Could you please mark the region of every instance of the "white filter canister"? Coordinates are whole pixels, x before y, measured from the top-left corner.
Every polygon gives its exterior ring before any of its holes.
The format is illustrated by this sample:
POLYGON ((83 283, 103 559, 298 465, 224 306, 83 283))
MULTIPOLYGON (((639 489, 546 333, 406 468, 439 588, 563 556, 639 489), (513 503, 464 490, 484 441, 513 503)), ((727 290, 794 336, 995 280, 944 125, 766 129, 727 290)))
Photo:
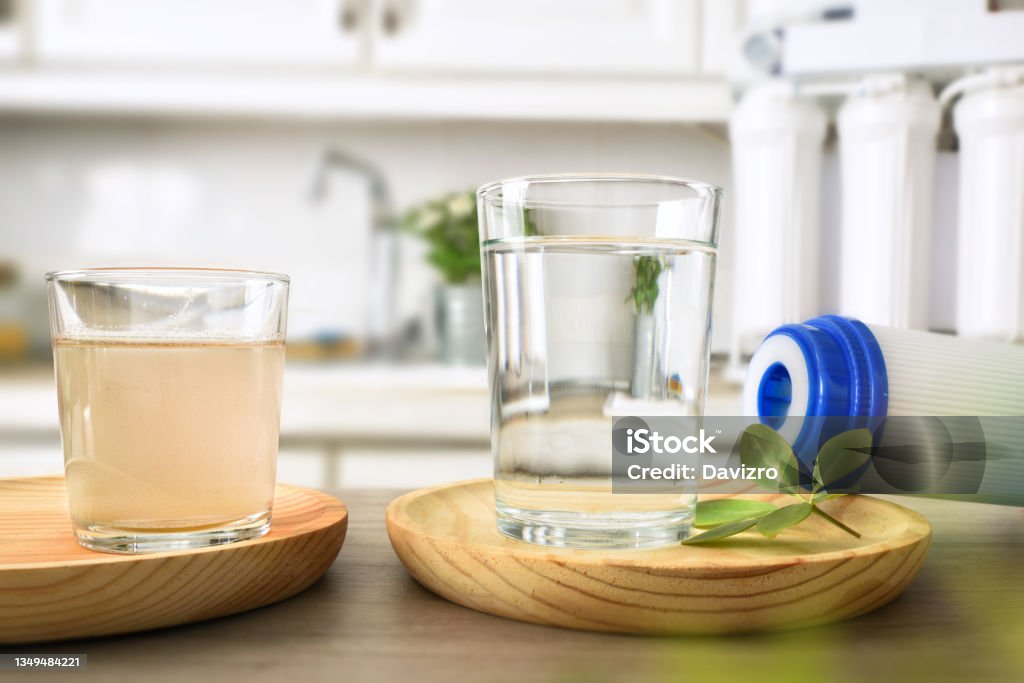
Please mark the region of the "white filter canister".
POLYGON ((743 415, 769 417, 850 415, 860 416, 1024 416, 1024 350, 1022 346, 863 323, 839 316, 825 316, 794 325, 782 326, 768 335, 751 360, 743 392, 743 415))
POLYGON ((954 109, 954 124, 960 141, 960 201, 958 239, 957 310, 956 321, 958 333, 963 337, 1007 341, 1024 341, 1024 67, 989 70, 983 78, 971 77, 978 86, 968 91, 954 109))
POLYGON ((827 120, 824 110, 813 100, 796 97, 788 83, 769 83, 751 89, 743 97, 730 119, 734 182, 736 242, 733 342, 734 360, 753 351, 768 332, 782 324, 803 320, 819 313, 818 250, 820 175, 827 120))
MULTIPOLYGON (((743 413, 773 427, 791 443, 798 458, 810 472, 821 444, 842 430, 866 427, 872 430, 874 439, 872 455, 878 473, 901 471, 913 482, 920 475, 937 476, 941 487, 931 493, 978 493, 987 501, 1024 505, 1024 351, 1024 346, 874 325, 836 316, 823 316, 800 324, 782 326, 768 336, 752 358, 744 387, 743 413)), ((923 488, 899 486, 872 492, 923 492, 923 488)), ((907 480, 902 475, 888 484, 907 480)))
POLYGON ((840 313, 874 324, 925 329, 928 325, 931 198, 934 179, 936 139, 941 117, 940 108, 927 83, 895 77, 868 79, 841 107, 837 120, 840 140, 842 207, 840 290, 840 313))

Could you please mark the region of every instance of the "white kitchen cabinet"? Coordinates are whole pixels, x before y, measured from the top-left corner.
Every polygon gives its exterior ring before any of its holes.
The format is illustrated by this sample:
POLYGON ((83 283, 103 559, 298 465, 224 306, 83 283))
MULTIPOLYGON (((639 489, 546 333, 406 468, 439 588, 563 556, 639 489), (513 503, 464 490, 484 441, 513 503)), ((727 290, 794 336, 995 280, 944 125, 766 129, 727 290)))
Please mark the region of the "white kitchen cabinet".
POLYGON ((368 0, 39 0, 32 4, 36 59, 43 64, 96 65, 241 66, 355 66, 363 55, 368 0))
POLYGON ((571 74, 600 74, 695 75, 699 65, 699 3, 695 0, 426 0, 375 0, 372 47, 374 65, 386 70, 571 74))
POLYGON ((0 112, 161 116, 245 116, 333 120, 374 118, 429 119, 619 121, 668 123, 725 121, 732 104, 728 85, 722 76, 730 30, 742 0, 2 0, 18 10, 13 20, 0 21, 0 63, 19 63, 23 69, 0 68, 0 112))
POLYGON ((736 51, 737 35, 742 28, 745 17, 745 3, 741 0, 702 0, 701 13, 701 74, 711 76, 723 76, 727 74, 731 56, 736 51))

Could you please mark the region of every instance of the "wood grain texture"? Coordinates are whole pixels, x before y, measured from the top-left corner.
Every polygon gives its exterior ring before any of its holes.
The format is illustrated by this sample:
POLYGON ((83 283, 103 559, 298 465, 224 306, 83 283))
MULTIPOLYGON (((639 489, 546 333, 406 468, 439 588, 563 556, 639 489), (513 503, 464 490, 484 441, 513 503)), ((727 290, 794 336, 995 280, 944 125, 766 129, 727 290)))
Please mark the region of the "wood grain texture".
POLYGON ((914 578, 926 555, 931 535, 931 525, 920 515, 895 504, 864 496, 838 498, 824 504, 828 511, 863 534, 859 540, 815 517, 771 540, 749 532, 721 544, 702 546, 673 546, 654 550, 590 551, 547 548, 509 540, 496 531, 492 484, 486 479, 413 492, 394 501, 387 509, 387 529, 394 549, 412 576, 425 587, 449 600, 480 611, 529 622, 598 631, 667 634, 708 634, 783 629, 842 620, 874 610, 896 598, 914 578))
MULTIPOLYGON (((920 573, 902 595, 884 607, 857 618, 809 629, 756 634, 743 637, 655 638, 546 627, 497 617, 456 605, 427 590, 411 578, 388 541, 385 525, 386 505, 407 491, 351 488, 335 492, 349 507, 350 521, 343 551, 321 581, 291 599, 238 615, 164 629, 86 640, 1 648, 4 652, 88 653, 88 668, 81 671, 34 672, 23 680, 64 683, 144 683, 176 683, 202 681, 376 683, 414 682, 561 683, 678 683, 682 681, 726 681, 806 683, 947 683, 1004 683, 1024 680, 1024 584, 1019 577, 1024 555, 1024 508, 901 496, 886 498, 922 513, 933 525, 932 543, 920 573)), ((15 672, 3 672, 0 680, 21 680, 15 672)))
POLYGON ((139 555, 118 555, 93 552, 79 546, 73 536, 67 511, 63 478, 54 477, 0 480, 0 644, 55 640, 129 632, 203 620, 257 608, 297 594, 319 579, 336 558, 346 534, 348 514, 343 503, 326 494, 290 486, 277 486, 271 531, 262 538, 203 549, 139 555))

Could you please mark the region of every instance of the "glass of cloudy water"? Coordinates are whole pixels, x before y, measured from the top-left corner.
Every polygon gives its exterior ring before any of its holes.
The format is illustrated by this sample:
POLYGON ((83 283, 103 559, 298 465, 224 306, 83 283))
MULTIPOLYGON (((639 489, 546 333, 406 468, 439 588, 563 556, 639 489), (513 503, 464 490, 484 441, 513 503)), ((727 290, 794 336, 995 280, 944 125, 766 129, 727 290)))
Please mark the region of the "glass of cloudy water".
POLYGON ((492 443, 498 528, 509 537, 546 545, 583 548, 653 547, 685 539, 693 522, 696 484, 668 493, 612 493, 612 422, 620 416, 702 416, 708 375, 711 302, 715 270, 720 189, 706 183, 665 177, 625 175, 552 175, 510 179, 487 184, 478 190, 492 411, 492 443))
POLYGON ((78 543, 96 551, 135 553, 198 548, 261 536, 269 530, 275 483, 289 278, 278 274, 226 270, 138 268, 66 271, 47 274, 52 336, 69 508, 78 543))

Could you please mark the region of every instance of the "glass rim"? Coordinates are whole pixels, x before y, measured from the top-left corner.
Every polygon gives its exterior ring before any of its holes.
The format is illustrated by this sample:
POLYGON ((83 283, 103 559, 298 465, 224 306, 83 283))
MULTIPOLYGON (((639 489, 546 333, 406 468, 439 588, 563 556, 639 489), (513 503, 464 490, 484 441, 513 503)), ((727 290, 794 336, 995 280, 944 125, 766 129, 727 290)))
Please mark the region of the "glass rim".
POLYGON ((183 267, 141 267, 106 267, 58 270, 46 272, 45 281, 78 282, 93 281, 102 282, 115 280, 122 282, 136 280, 140 282, 159 277, 176 277, 182 280, 192 279, 198 281, 215 282, 219 281, 237 283, 250 280, 279 282, 285 284, 290 284, 290 277, 286 274, 267 271, 223 268, 183 267))
MULTIPOLYGON (((487 182, 479 187, 476 194, 481 201, 494 203, 495 193, 507 185, 516 183, 537 184, 565 184, 589 182, 608 183, 631 183, 668 186, 695 190, 698 194, 698 198, 707 197, 721 198, 725 193, 721 187, 704 181, 667 175, 634 173, 556 173, 515 176, 487 182)), ((654 206, 684 200, 680 198, 646 201, 633 201, 603 205, 596 205, 592 203, 551 200, 541 200, 519 199, 517 203, 535 206, 594 206, 623 208, 628 207, 654 206)))

